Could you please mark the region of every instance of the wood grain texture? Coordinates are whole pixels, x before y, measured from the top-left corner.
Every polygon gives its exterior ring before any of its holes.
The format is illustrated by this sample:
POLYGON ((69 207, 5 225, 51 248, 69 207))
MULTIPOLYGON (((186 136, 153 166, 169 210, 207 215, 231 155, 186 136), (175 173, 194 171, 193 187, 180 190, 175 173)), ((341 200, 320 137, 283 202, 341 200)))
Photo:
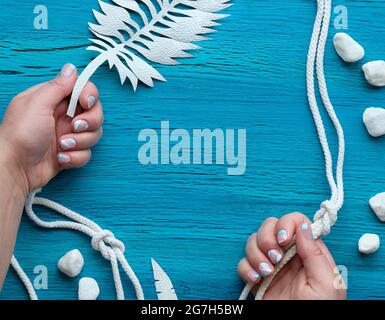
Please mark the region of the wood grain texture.
MULTIPOLYGON (((236 273, 237 263, 244 253, 245 240, 266 217, 299 210, 311 216, 329 195, 322 155, 306 100, 305 81, 305 60, 315 12, 315 1, 295 0, 234 0, 234 6, 226 11, 231 15, 196 55, 177 67, 159 66, 159 70, 167 79, 168 83, 157 83, 154 89, 140 87, 135 95, 128 85, 121 86, 116 73, 103 66, 92 79, 98 85, 105 110, 105 133, 101 143, 94 149, 92 162, 86 168, 62 173, 44 189, 44 195, 93 219, 103 227, 113 231, 127 246, 126 254, 143 285, 146 298, 156 298, 150 263, 151 256, 156 259, 172 279, 178 296, 183 299, 237 299, 243 286, 236 273), (247 170, 244 176, 228 177, 224 166, 141 166, 137 159, 139 131, 144 128, 159 128, 161 120, 169 120, 172 128, 247 128, 247 170)), ((326 75, 331 96, 346 132, 347 154, 345 179, 346 187, 346 203, 335 226, 326 241, 337 263, 347 266, 349 274, 349 297, 355 299, 383 299, 385 283, 384 270, 385 249, 364 258, 357 252, 357 240, 365 232, 378 233, 383 240, 385 227, 368 208, 368 199, 376 193, 385 191, 385 139, 370 139, 360 119, 367 106, 385 106, 384 91, 370 88, 366 83, 358 64, 346 65, 335 54, 330 41, 335 31, 332 26, 326 53, 326 75)), ((98 6, 95 0, 43 1, 49 11, 49 31, 33 30, 33 10, 35 1, 8 2, 0 14, 0 105, 2 113, 13 96, 28 87, 54 77, 65 62, 72 62, 82 70, 94 55, 85 50, 90 35, 86 22, 92 21, 91 10, 98 6)), ((37 292, 42 299, 76 299, 78 279, 68 279, 57 271, 56 264, 61 255, 73 248, 79 248, 85 257, 85 268, 81 275, 93 277, 99 282, 102 300, 115 297, 109 264, 90 248, 90 239, 68 231, 48 231, 37 228, 26 218, 22 221, 15 255, 31 277, 34 265, 45 264, 49 270, 49 290, 37 292)), ((385 0, 367 1, 336 1, 333 5, 344 4, 349 10, 349 33, 365 46, 367 54, 363 62, 385 58, 384 22, 381 14, 385 9, 385 0)), ((10 270, 0 299, 23 299, 27 296, 14 273, 10 270)), ((125 281, 128 298, 134 298, 132 287, 125 281)), ((49 217, 50 212, 40 210, 42 217, 49 217)), ((331 141, 335 148, 334 136, 331 141)))

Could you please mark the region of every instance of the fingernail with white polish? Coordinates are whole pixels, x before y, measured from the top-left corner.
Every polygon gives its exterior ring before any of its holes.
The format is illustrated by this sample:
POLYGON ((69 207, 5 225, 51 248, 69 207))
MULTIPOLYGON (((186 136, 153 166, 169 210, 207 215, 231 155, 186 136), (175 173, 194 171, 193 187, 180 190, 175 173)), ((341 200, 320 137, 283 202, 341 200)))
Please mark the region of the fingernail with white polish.
POLYGON ((253 270, 252 270, 248 272, 248 275, 249 281, 253 283, 259 281, 260 279, 260 275, 256 272, 253 270))
POLYGON ((71 138, 64 138, 63 140, 62 138, 60 142, 62 150, 67 150, 72 148, 76 146, 77 143, 75 139, 71 138))
POLYGON ((69 63, 64 65, 61 71, 61 75, 65 77, 70 77, 76 69, 76 68, 73 64, 69 64, 69 63))
POLYGON ((309 224, 305 222, 301 225, 301 229, 304 235, 304 236, 307 240, 311 240, 313 239, 312 230, 309 224))
POLYGON ((88 123, 84 120, 80 119, 74 122, 74 131, 77 132, 81 132, 86 131, 89 127, 88 123))
POLYGON ((70 156, 64 153, 59 153, 57 156, 59 163, 69 163, 71 160, 70 156))
POLYGON ((88 109, 90 109, 94 106, 96 102, 96 98, 93 96, 89 96, 87 99, 88 106, 87 104, 88 109))
POLYGON ((271 261, 275 264, 279 263, 279 262, 282 258, 282 254, 277 250, 276 249, 272 249, 268 251, 268 256, 271 261))
POLYGON ((278 231, 277 238, 278 243, 281 244, 287 240, 288 239, 288 235, 286 231, 283 229, 282 229, 278 231))
POLYGON ((261 262, 259 265, 259 270, 261 273, 262 277, 266 277, 273 271, 269 264, 265 262, 261 262))

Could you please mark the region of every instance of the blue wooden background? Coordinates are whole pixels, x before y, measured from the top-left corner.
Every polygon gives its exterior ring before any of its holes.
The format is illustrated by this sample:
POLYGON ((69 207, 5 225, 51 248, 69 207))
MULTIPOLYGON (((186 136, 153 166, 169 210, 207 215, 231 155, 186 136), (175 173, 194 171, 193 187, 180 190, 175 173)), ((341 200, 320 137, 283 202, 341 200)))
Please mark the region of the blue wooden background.
MULTIPOLYGON (((93 219, 105 228, 112 230, 127 246, 127 257, 140 278, 147 298, 156 298, 149 258, 154 257, 171 276, 180 299, 237 299, 243 285, 236 274, 237 261, 243 256, 246 239, 266 217, 299 210, 311 216, 329 195, 322 155, 307 104, 305 88, 305 60, 315 12, 315 1, 295 0, 234 0, 234 6, 226 11, 231 15, 193 59, 185 60, 183 65, 174 67, 158 66, 161 73, 168 79, 168 83, 157 83, 154 89, 140 87, 135 95, 128 85, 121 86, 117 75, 103 66, 92 79, 99 87, 105 110, 105 136, 95 149, 91 163, 86 168, 62 173, 44 189, 44 195, 93 219), (159 128, 161 120, 169 120, 172 128, 247 128, 247 170, 245 176, 229 177, 224 166, 141 166, 137 159, 139 131, 144 128, 159 128)), ((346 65, 339 60, 329 41, 326 53, 326 73, 331 96, 346 132, 347 148, 346 175, 346 204, 326 241, 337 263, 348 267, 350 299, 385 298, 385 249, 364 258, 357 251, 357 240, 365 232, 378 233, 383 240, 385 229, 368 207, 368 199, 376 193, 385 191, 385 139, 370 139, 360 119, 367 106, 385 106, 385 90, 369 88, 358 65, 346 65)), ((97 7, 97 0, 37 1, 3 2, 0 14, 0 104, 2 113, 14 95, 31 86, 54 77, 65 62, 72 62, 82 70, 94 55, 84 49, 88 44, 87 22, 93 20, 91 10, 97 7), (47 5, 49 12, 49 29, 45 31, 33 30, 33 7, 38 4, 47 5)), ((77 279, 68 279, 57 271, 56 264, 61 255, 73 248, 79 248, 85 257, 85 267, 81 275, 94 277, 100 284, 102 300, 115 297, 109 264, 90 248, 89 239, 71 231, 41 230, 24 217, 19 233, 16 254, 29 276, 33 276, 33 267, 40 264, 47 265, 49 272, 49 289, 37 292, 43 299, 77 299, 77 279)), ((363 62, 385 58, 384 20, 385 0, 366 1, 336 1, 334 5, 345 4, 349 11, 349 33, 362 43, 368 52, 363 62)), ((27 297, 14 272, 10 270, 0 299, 23 299, 27 297)), ((134 298, 131 286, 126 282, 127 298, 134 298)), ((39 210, 46 219, 51 213, 39 210)), ((330 39, 336 31, 332 26, 330 39)))

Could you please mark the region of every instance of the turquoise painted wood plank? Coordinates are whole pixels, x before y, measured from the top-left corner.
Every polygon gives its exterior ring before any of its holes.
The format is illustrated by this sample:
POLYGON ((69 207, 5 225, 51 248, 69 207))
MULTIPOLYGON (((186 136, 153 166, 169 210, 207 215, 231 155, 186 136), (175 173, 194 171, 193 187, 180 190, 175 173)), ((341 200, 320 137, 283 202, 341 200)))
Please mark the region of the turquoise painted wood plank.
MULTIPOLYGON (((242 257, 247 236, 267 217, 300 210, 310 217, 329 194, 324 172, 322 155, 307 104, 305 86, 305 60, 315 12, 315 2, 302 0, 274 1, 234 0, 234 6, 227 10, 231 15, 193 59, 184 60, 184 65, 173 67, 160 66, 159 70, 168 79, 168 83, 157 83, 154 89, 140 87, 135 95, 128 85, 122 87, 116 75, 103 66, 92 79, 99 87, 106 114, 104 138, 94 150, 92 162, 85 168, 62 173, 43 190, 44 195, 93 219, 105 228, 113 231, 127 245, 127 257, 142 282, 147 298, 156 298, 149 258, 154 257, 171 276, 180 299, 236 299, 243 287, 236 273, 237 262, 242 257), (224 166, 141 166, 137 159, 139 131, 144 128, 159 128, 161 120, 169 120, 172 128, 247 128, 247 170, 244 176, 228 177, 224 166)), ((376 232, 383 240, 385 226, 378 221, 366 204, 370 196, 385 190, 384 173, 385 139, 369 139, 361 120, 363 110, 369 106, 384 106, 384 91, 370 88, 363 78, 359 64, 347 66, 338 59, 329 42, 326 53, 326 73, 331 96, 346 132, 347 158, 345 178, 346 188, 346 204, 333 231, 326 239, 337 263, 349 267, 349 298, 383 299, 385 282, 383 275, 385 252, 382 248, 374 255, 363 257, 357 253, 357 240, 363 232, 376 232)), ((0 88, 0 104, 2 113, 13 96, 28 87, 52 78, 65 62, 72 62, 82 69, 94 55, 85 50, 90 35, 86 23, 92 20, 91 9, 97 7, 97 1, 90 0, 61 2, 44 0, 49 12, 49 30, 43 31, 33 30, 33 1, 10 3, 0 13, 0 88)), ((29 275, 33 277, 33 267, 40 264, 47 265, 49 272, 49 290, 39 292, 40 297, 46 299, 76 299, 77 279, 68 279, 57 272, 56 263, 60 256, 70 249, 79 248, 85 256, 86 265, 82 275, 94 277, 100 283, 102 299, 115 298, 109 264, 90 248, 89 239, 69 231, 47 231, 33 226, 26 217, 22 223, 15 253, 29 275)), ((383 19, 374 19, 385 7, 385 1, 336 1, 333 5, 344 4, 349 10, 349 33, 363 43, 368 53, 363 62, 384 58, 383 19)), ((0 299, 23 299, 27 296, 14 273, 10 270, 0 299)), ((38 210, 44 218, 51 219, 51 212, 38 210)), ((135 298, 127 281, 128 298, 135 298)), ((332 27, 330 38, 336 32, 332 27)))

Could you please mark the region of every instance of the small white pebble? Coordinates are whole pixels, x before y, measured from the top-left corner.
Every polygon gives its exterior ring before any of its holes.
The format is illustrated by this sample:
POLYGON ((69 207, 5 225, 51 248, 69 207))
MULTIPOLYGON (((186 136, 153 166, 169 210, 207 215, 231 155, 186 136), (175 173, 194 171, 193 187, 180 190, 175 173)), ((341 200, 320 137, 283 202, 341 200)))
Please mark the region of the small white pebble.
POLYGON ((65 274, 70 277, 75 277, 80 273, 82 269, 84 264, 84 260, 82 255, 78 249, 73 249, 65 254, 62 258, 59 259, 58 264, 58 269, 65 274))
POLYGON ((98 298, 100 291, 98 284, 95 279, 87 277, 83 277, 79 282, 78 295, 78 299, 81 300, 95 300, 98 298))
POLYGON ((379 108, 372 108, 374 107, 366 109, 363 115, 363 121, 367 129, 369 134, 373 137, 379 137, 383 135, 385 135, 385 109, 379 108))
POLYGON ((375 253, 373 252, 377 251, 380 245, 380 240, 378 235, 374 234, 367 233, 363 235, 362 235, 358 243, 359 252, 366 254, 375 253))
POLYGON ((364 72, 366 80, 372 85, 374 86, 381 87, 385 86, 385 61, 381 60, 376 60, 378 61, 372 61, 367 63, 363 65, 362 69, 364 72))
POLYGON ((349 35, 341 32, 342 33, 336 33, 333 40, 334 45, 335 49, 338 54, 344 61, 349 63, 356 62, 360 60, 364 57, 365 53, 364 48, 349 35))
POLYGON ((385 222, 385 191, 384 193, 380 193, 373 197, 369 200, 369 204, 371 208, 375 213, 377 215, 378 219, 384 222, 385 222))

